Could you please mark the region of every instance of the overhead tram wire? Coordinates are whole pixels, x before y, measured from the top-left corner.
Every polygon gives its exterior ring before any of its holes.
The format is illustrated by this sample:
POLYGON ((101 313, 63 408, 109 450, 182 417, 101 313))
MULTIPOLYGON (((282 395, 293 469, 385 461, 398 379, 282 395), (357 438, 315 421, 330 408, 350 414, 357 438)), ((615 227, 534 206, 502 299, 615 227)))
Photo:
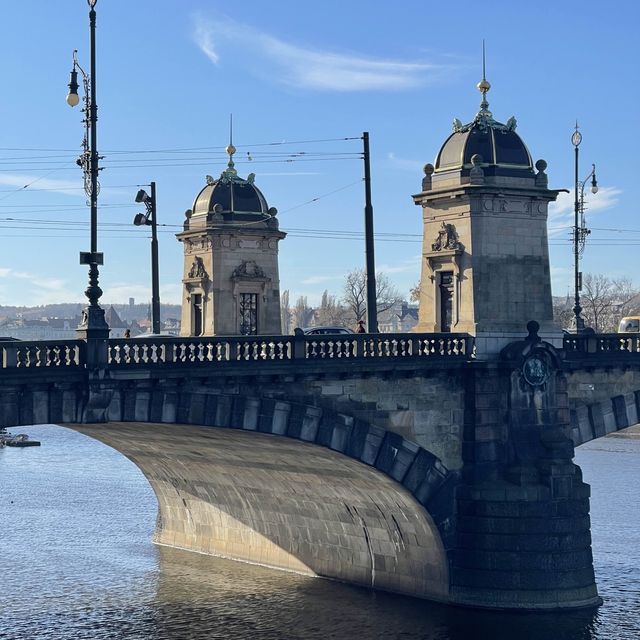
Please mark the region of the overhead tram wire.
MULTIPOLYGON (((266 143, 243 144, 235 145, 239 148, 270 146, 279 146, 291 144, 305 144, 346 141, 355 140, 360 140, 361 136, 345 137, 325 139, 307 140, 270 142, 266 143)), ((100 153, 162 153, 175 152, 196 151, 217 150, 224 147, 224 145, 217 146, 178 148, 172 148, 139 150, 122 150, 106 149, 100 153)), ((8 147, 0 147, 0 151, 26 151, 49 152, 60 152, 77 153, 77 149, 28 148, 8 147)))

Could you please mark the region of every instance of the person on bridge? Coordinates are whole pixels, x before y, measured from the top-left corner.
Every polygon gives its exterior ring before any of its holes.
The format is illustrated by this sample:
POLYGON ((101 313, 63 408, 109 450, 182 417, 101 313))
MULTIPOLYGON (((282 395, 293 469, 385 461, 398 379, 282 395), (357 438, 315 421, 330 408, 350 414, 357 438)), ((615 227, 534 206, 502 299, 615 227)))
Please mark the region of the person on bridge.
POLYGON ((366 333, 366 330, 364 326, 364 321, 362 320, 358 320, 357 324, 356 333, 366 333))

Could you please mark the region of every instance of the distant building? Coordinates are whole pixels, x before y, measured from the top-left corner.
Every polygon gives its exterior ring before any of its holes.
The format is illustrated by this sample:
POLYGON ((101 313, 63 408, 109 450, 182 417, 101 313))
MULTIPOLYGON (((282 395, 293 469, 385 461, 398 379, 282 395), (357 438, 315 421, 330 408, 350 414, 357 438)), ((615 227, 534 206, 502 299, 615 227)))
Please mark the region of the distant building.
POLYGON ((76 339, 76 328, 79 324, 80 318, 69 319, 53 318, 45 318, 34 320, 29 320, 18 318, 16 319, 7 321, 0 326, 0 335, 26 341, 47 340, 55 340, 76 339))
POLYGON ((125 330, 130 327, 125 323, 122 320, 112 305, 108 309, 105 313, 105 319, 110 329, 110 338, 120 338, 124 336, 125 330))
POLYGON ((402 302, 383 313, 379 319, 378 324, 379 331, 382 333, 401 333, 410 332, 418 323, 418 306, 410 306, 407 302, 402 302))

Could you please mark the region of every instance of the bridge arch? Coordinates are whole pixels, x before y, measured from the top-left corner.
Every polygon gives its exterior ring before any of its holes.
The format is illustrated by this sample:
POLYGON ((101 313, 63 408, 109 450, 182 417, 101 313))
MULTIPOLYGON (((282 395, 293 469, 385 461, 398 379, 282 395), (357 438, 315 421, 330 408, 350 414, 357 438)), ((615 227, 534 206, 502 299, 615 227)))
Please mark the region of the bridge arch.
POLYGON ((585 443, 637 424, 640 422, 640 389, 626 393, 617 395, 598 402, 579 404, 571 412, 571 436, 575 447, 585 443))
POLYGON ((447 600, 449 586, 447 555, 438 528, 428 512, 407 489, 376 468, 311 442, 265 433, 248 433, 244 429, 215 428, 184 424, 111 422, 103 424, 67 425, 116 449, 136 463, 153 487, 160 505, 155 541, 162 544, 376 588, 430 599, 447 600))

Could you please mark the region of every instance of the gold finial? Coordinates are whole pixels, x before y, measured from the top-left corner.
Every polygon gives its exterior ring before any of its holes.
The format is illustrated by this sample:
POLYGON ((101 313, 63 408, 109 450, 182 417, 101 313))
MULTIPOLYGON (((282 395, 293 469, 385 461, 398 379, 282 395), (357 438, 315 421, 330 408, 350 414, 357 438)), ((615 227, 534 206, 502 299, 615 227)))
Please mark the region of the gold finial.
POLYGON ((234 146, 232 142, 233 129, 233 125, 232 114, 230 114, 230 140, 229 145, 225 148, 225 152, 229 155, 229 159, 228 168, 234 168, 233 156, 236 152, 236 148, 234 146))

